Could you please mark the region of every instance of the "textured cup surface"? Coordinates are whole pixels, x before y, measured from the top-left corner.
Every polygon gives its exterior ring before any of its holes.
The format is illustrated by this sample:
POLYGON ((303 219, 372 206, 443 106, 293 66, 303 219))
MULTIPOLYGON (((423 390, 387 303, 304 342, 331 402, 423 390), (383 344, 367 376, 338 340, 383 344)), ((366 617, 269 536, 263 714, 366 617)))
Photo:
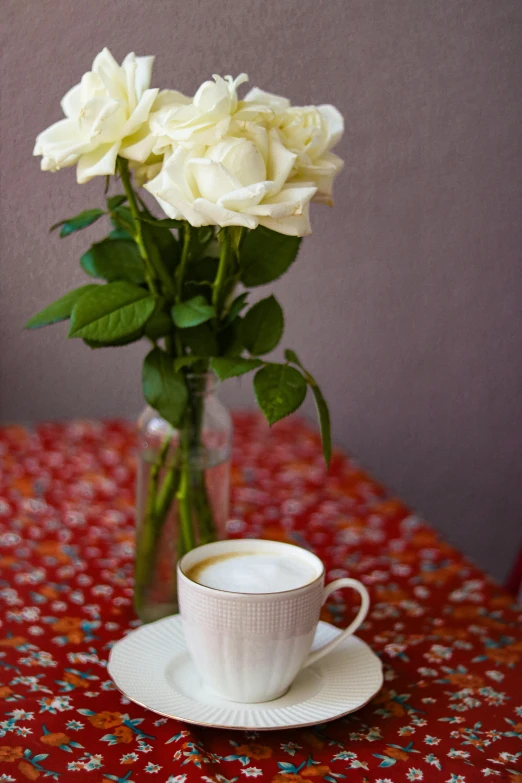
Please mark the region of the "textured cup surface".
POLYGON ((284 543, 250 539, 215 542, 188 552, 178 565, 178 584, 180 609, 188 649, 201 676, 218 695, 233 701, 248 703, 272 700, 286 691, 308 656, 317 626, 323 596, 324 568, 320 560, 308 551, 284 543), (188 578, 185 573, 197 563, 208 557, 228 552, 271 553, 306 559, 313 566, 315 579, 301 587, 286 591, 267 593, 239 593, 207 587, 188 578))

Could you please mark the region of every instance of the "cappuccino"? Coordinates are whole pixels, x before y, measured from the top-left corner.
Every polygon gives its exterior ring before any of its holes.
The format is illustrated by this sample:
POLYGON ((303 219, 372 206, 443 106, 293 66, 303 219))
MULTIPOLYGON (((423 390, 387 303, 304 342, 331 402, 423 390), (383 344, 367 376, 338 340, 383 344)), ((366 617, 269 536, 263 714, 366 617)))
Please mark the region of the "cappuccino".
POLYGON ((252 552, 238 551, 225 553, 208 557, 188 568, 185 575, 193 581, 207 587, 229 592, 246 593, 267 593, 282 592, 302 587, 312 582, 320 576, 320 572, 303 558, 275 552, 252 552))

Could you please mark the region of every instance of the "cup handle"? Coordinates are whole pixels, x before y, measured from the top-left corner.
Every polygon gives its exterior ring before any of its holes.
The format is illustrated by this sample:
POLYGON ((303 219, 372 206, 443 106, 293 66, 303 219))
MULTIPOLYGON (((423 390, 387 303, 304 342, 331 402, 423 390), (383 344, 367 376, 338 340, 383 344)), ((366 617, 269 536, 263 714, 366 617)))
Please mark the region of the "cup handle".
POLYGON ((361 605, 356 617, 346 629, 334 639, 319 649, 309 654, 308 658, 303 665, 305 667, 314 663, 335 648, 347 637, 355 632, 359 627, 367 616, 370 604, 370 600, 368 592, 366 588, 360 581, 350 578, 341 578, 330 583, 324 588, 323 597, 323 604, 331 593, 343 588, 351 588, 357 591, 361 598, 361 605))

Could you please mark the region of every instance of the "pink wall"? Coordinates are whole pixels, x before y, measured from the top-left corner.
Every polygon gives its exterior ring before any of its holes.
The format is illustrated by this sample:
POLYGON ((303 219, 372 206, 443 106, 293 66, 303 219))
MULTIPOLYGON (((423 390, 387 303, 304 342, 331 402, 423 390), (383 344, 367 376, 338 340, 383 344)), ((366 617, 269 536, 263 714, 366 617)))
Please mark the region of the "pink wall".
MULTIPOLYGON (((321 380, 332 405, 336 439, 430 519, 449 538, 499 577, 505 573, 521 538, 522 405, 520 391, 522 344, 521 301, 521 0, 326 0, 106 0, 102 2, 67 0, 3 0, 2 161, 1 166, 1 410, 4 421, 83 416, 134 415, 140 406, 140 349, 92 352, 75 341, 65 342, 63 327, 26 335, 20 328, 29 315, 83 279, 76 262, 87 243, 86 235, 59 241, 47 228, 58 219, 99 203, 102 182, 77 187, 73 173, 42 174, 31 154, 35 134, 59 117, 59 99, 90 65, 95 54, 106 44, 119 59, 129 51, 158 55, 154 83, 192 92, 210 74, 248 72, 254 84, 288 95, 296 102, 335 102, 346 116, 347 132, 339 151, 347 163, 337 189, 336 209, 314 208, 314 235, 306 241, 299 263, 276 290, 287 312, 287 339, 321 380)), ((232 404, 253 405, 249 382, 227 388, 225 396, 232 404)))

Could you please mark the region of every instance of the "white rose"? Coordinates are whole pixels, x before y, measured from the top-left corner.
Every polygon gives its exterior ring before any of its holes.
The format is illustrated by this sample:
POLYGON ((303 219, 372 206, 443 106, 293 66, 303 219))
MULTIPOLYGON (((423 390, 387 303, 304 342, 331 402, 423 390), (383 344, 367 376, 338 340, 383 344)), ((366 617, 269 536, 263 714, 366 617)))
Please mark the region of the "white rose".
POLYGON ((151 153, 154 140, 148 131, 147 119, 159 90, 149 88, 154 57, 136 57, 134 53, 128 54, 120 67, 106 47, 94 60, 92 70, 84 74, 80 83, 71 89, 62 99, 61 104, 66 118, 50 126, 37 137, 33 154, 42 156, 41 169, 53 171, 77 164, 77 181, 82 184, 95 176, 114 174, 117 155, 144 162, 151 153))
POLYGON ((331 105, 292 107, 287 99, 255 88, 246 95, 239 110, 245 112, 246 107, 250 107, 250 112, 257 110, 257 118, 267 117, 270 127, 277 128, 283 144, 297 156, 292 181, 310 182, 317 186, 317 193, 313 200, 332 205, 332 195, 333 181, 344 165, 342 159, 330 151, 339 142, 344 130, 343 117, 337 109, 331 105))
POLYGON ((249 79, 246 74, 240 74, 236 79, 214 75, 214 81, 207 81, 202 84, 192 99, 178 92, 166 93, 163 107, 151 117, 151 128, 158 138, 154 150, 156 152, 162 152, 168 147, 179 144, 191 149, 206 145, 216 144, 227 134, 232 116, 236 111, 238 103, 237 92, 238 86, 249 79))
POLYGON ((258 130, 256 141, 249 138, 226 137, 215 145, 191 151, 179 145, 165 161, 160 174, 144 187, 156 197, 166 214, 173 218, 185 219, 194 226, 212 225, 227 226, 243 226, 252 230, 260 224, 283 234, 302 236, 310 233, 308 208, 317 188, 298 183, 290 186, 287 180, 297 157, 282 145, 277 131, 258 130))

